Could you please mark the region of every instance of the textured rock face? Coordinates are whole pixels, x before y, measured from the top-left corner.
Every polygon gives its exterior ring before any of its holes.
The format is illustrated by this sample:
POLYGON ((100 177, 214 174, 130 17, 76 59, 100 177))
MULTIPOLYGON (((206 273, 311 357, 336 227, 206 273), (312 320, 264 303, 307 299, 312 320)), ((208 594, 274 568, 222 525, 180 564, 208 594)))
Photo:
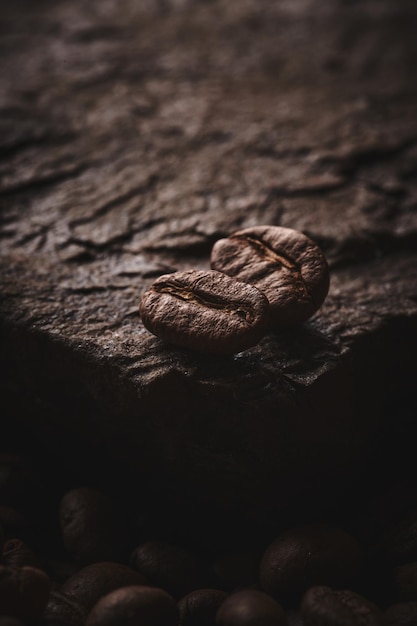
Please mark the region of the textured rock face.
POLYGON ((353 483, 382 424, 405 413, 412 376, 407 365, 417 334, 417 158, 415 2, 375 2, 255 1, 80 2, 20 2, 2 10, 2 68, 0 153, 2 330, 6 421, 13 432, 22 424, 50 450, 55 448, 69 470, 94 477, 120 473, 133 484, 145 484, 161 501, 168 497, 189 513, 201 503, 213 510, 265 521, 337 496, 342 484, 353 483), (267 335, 258 346, 230 358, 203 357, 165 345, 145 330, 137 314, 140 296, 158 275, 191 268, 208 269, 211 245, 236 229, 271 223, 301 230, 322 246, 331 267, 330 293, 322 309, 304 326, 267 335))

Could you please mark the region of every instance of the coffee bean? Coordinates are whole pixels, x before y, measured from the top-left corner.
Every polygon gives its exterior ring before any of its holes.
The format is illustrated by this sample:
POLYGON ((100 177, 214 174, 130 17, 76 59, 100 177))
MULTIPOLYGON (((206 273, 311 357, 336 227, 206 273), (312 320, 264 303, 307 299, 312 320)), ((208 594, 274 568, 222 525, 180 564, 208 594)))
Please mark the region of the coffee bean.
POLYGON ((36 618, 41 616, 47 604, 50 591, 50 581, 48 576, 42 571, 31 567, 13 568, 0 566, 0 614, 7 614, 24 619, 29 619, 36 618))
POLYGON ((42 617, 42 625, 51 626, 84 626, 87 615, 87 610, 73 598, 58 591, 52 591, 45 611, 42 617))
POLYGON ((391 606, 385 611, 384 618, 385 618, 384 625, 387 626, 416 626, 417 622, 417 602, 405 602, 403 603, 399 603, 391 606))
POLYGON ((137 626, 141 624, 148 626, 178 626, 179 611, 172 597, 160 588, 141 586, 129 586, 117 590, 103 597, 92 610, 87 619, 86 626, 137 626))
POLYGON ((88 611, 97 603, 102 596, 106 595, 116 589, 131 585, 143 585, 147 582, 141 574, 122 564, 109 562, 102 562, 89 565, 81 569, 64 583, 61 588, 62 593, 73 598, 88 611))
POLYGON ((106 494, 94 488, 85 487, 71 490, 65 494, 61 501, 60 510, 60 518, 62 534, 64 545, 70 555, 79 563, 86 565, 94 562, 119 560, 123 551, 125 540, 125 534, 119 526, 118 515, 106 494))
POLYGON ((296 602, 307 588, 314 585, 321 585, 344 586, 355 581, 359 574, 362 560, 362 552, 356 540, 347 533, 340 529, 326 524, 312 524, 291 529, 281 534, 266 550, 262 558, 260 566, 260 581, 263 589, 281 602, 290 603, 296 602))
POLYGON ((281 606, 270 596, 260 591, 254 590, 243 590, 232 594, 223 602, 218 611, 216 617, 216 624, 219 626, 286 626, 286 618, 285 613, 281 606))
POLYGON ((264 335, 269 309, 268 300, 255 287, 234 280, 218 272, 193 270, 160 276, 142 297, 140 305, 140 313, 144 326, 154 334, 170 343, 193 350, 216 354, 231 354, 242 351, 258 343, 264 335))
POLYGON ((310 318, 320 307, 326 298, 329 287, 329 272, 326 259, 319 247, 308 237, 302 233, 292 229, 274 226, 259 226, 235 232, 227 238, 215 242, 211 256, 211 267, 241 281, 253 284, 268 297, 270 305, 270 322, 275 326, 298 324, 310 318))
POLYGON ((326 586, 316 586, 309 589, 303 597, 301 605, 301 610, 304 626, 383 626, 384 622, 382 613, 378 607, 368 600, 360 595, 349 590, 334 590, 326 586))
POLYGON ((136 548, 132 554, 131 559, 132 566, 145 577, 149 584, 165 589, 176 598, 180 598, 193 590, 207 586, 211 581, 211 573, 208 566, 195 555, 184 548, 159 541, 147 541, 136 548))
POLYGON ((218 610, 222 603, 226 600, 227 596, 226 592, 215 589, 199 589, 188 594, 179 601, 178 606, 180 613, 180 626, 212 626, 215 622, 215 618, 218 610))
POLYGON ((26 543, 19 539, 9 539, 4 543, 2 553, 3 561, 6 566, 12 567, 31 566, 39 569, 43 569, 40 559, 35 554, 31 548, 26 543))

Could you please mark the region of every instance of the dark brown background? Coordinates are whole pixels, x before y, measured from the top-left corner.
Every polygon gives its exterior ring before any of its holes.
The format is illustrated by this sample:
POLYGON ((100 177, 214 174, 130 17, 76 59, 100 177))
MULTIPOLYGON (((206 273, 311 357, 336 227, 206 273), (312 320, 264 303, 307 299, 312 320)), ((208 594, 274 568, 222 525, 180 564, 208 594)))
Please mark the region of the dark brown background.
POLYGON ((414 388, 417 327, 417 6, 415 1, 271 0, 97 0, 18 1, 1 4, 0 177, 1 205, 2 381, 4 448, 23 449, 55 471, 61 469, 75 481, 107 484, 121 477, 139 500, 145 492, 164 508, 173 502, 179 527, 196 525, 203 518, 221 526, 236 518, 263 524, 331 508, 342 499, 364 493, 396 470, 415 480, 410 430, 415 412, 414 388), (239 228, 266 223, 298 228, 320 243, 331 266, 331 290, 323 307, 310 322, 297 329, 268 334, 259 346, 229 359, 207 358, 168 347, 144 330, 138 315, 139 296, 157 275, 179 269, 208 268, 212 242, 239 228))

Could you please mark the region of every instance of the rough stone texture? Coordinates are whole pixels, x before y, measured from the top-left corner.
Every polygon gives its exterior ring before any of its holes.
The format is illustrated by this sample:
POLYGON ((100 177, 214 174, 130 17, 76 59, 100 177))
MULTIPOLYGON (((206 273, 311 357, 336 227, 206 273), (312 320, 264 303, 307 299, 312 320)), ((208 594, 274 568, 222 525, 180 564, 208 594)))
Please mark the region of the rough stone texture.
POLYGON ((256 0, 60 0, 17 1, 1 7, 0 164, 3 364, 2 391, 8 423, 24 424, 48 448, 57 447, 64 463, 73 470, 84 460, 90 471, 126 472, 133 484, 146 484, 161 502, 169 496, 192 519, 200 503, 222 520, 228 513, 263 521, 306 508, 320 496, 338 497, 343 481, 351 483, 382 423, 407 411, 407 390, 413 378, 406 358, 414 357, 417 326, 417 86, 415 76, 417 53, 415 1, 256 0), (321 245, 332 267, 329 298, 313 319, 298 329, 268 334, 257 347, 227 359, 201 357, 165 345, 145 330, 137 314, 140 296, 158 274, 192 268, 208 269, 212 242, 236 230, 260 224, 273 224, 300 229, 321 245))

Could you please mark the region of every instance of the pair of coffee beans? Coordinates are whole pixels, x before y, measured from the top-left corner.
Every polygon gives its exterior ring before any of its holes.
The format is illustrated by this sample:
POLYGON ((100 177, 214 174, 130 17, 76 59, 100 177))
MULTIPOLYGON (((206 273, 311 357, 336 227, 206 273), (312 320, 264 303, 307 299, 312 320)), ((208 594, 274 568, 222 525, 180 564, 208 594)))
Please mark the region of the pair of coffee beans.
POLYGON ((211 256, 211 271, 191 270, 160 276, 142 297, 140 308, 141 319, 148 330, 160 338, 170 343, 201 352, 217 354, 233 354, 258 344, 269 327, 276 328, 302 323, 318 310, 326 298, 329 287, 329 269, 324 255, 316 243, 304 234, 294 229, 266 225, 241 230, 215 243, 211 256))

